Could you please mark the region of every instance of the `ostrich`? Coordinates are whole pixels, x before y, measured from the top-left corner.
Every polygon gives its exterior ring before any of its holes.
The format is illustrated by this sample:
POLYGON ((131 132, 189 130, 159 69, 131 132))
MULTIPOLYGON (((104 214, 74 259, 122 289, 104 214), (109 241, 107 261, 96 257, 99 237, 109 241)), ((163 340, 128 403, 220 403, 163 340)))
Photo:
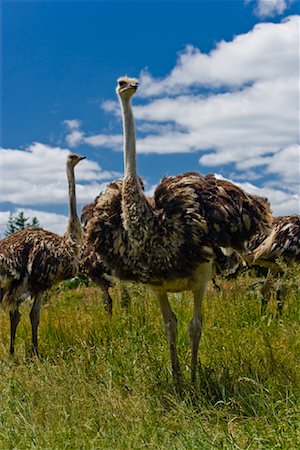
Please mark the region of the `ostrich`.
MULTIPOLYGON (((274 217, 271 232, 268 236, 262 235, 255 236, 250 242, 250 247, 252 251, 250 258, 250 263, 263 266, 268 268, 268 272, 267 277, 263 285, 261 290, 263 298, 262 301, 262 313, 264 313, 271 295, 272 278, 284 271, 277 260, 281 259, 287 266, 294 262, 300 263, 300 215, 291 215, 289 216, 282 216, 274 217)), ((280 314, 283 306, 283 300, 280 296, 284 293, 279 289, 277 293, 277 301, 280 314)))
POLYGON ((71 153, 67 158, 66 168, 67 172, 69 195, 69 219, 65 235, 61 236, 41 228, 28 228, 16 232, 0 241, 0 302, 3 307, 9 306, 10 314, 10 353, 14 354, 14 347, 16 331, 21 315, 19 311, 19 304, 31 295, 33 299, 33 305, 30 312, 30 316, 32 332, 32 353, 38 356, 38 339, 37 332, 39 323, 42 294, 55 283, 74 277, 78 273, 79 263, 79 256, 82 240, 82 231, 80 222, 77 215, 76 206, 75 185, 74 168, 84 157, 71 153))
POLYGON ((184 173, 177 176, 164 177, 156 189, 152 199, 147 198, 143 190, 137 173, 134 117, 131 105, 131 98, 138 88, 138 80, 122 76, 118 81, 116 92, 119 96, 122 112, 124 136, 124 163, 125 169, 121 192, 114 182, 108 185, 103 195, 99 196, 93 208, 93 216, 89 221, 87 227, 87 239, 99 254, 114 276, 120 279, 136 281, 149 285, 158 298, 169 346, 172 371, 175 380, 180 378, 180 368, 176 345, 177 327, 177 320, 168 300, 167 293, 192 290, 194 298, 194 308, 188 331, 191 345, 191 382, 195 383, 198 350, 202 329, 202 300, 207 283, 210 278, 214 256, 213 246, 231 247, 240 251, 245 251, 244 244, 254 233, 268 229, 271 218, 269 210, 256 199, 228 181, 218 180, 212 175, 202 176, 196 172, 184 173))

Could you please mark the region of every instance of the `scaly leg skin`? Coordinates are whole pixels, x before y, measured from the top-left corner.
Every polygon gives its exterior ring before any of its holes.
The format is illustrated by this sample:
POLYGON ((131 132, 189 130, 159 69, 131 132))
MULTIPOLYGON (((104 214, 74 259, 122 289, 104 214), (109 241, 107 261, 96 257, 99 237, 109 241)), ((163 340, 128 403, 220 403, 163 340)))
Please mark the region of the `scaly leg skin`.
POLYGON ((125 283, 121 283, 120 286, 121 294, 121 298, 120 303, 122 307, 122 308, 127 309, 129 308, 130 302, 130 297, 128 289, 125 283))
POLYGON ((179 361, 177 350, 176 342, 177 334, 177 319, 169 303, 168 298, 166 293, 156 293, 159 301, 160 307, 162 313, 165 329, 165 331, 169 346, 170 355, 173 378, 175 381, 179 381, 181 377, 179 361))
POLYGON ((202 265, 201 275, 198 286, 193 290, 194 300, 194 305, 193 316, 189 324, 189 328, 188 330, 191 348, 191 383, 195 385, 196 378, 197 362, 199 345, 202 332, 202 302, 208 281, 209 281, 211 274, 211 262, 202 265))
POLYGON ((32 349, 33 355, 35 355, 39 357, 38 346, 38 334, 37 336, 38 327, 40 319, 40 311, 42 300, 42 294, 37 294, 34 298, 33 306, 32 307, 30 312, 30 316, 32 332, 32 349))
POLYGON ((17 306, 13 305, 11 310, 10 311, 10 354, 13 355, 14 353, 14 346, 16 333, 17 327, 21 317, 21 315, 19 311, 17 306))
POLYGON ((284 304, 284 300, 287 295, 288 289, 286 285, 284 284, 278 288, 276 298, 278 311, 278 315, 281 316, 282 316, 283 308, 284 304))
POLYGON ((271 296, 272 283, 271 278, 271 271, 269 268, 268 273, 266 279, 261 289, 262 298, 261 305, 261 315, 265 315, 267 306, 271 296))
POLYGON ((105 310, 109 313, 110 319, 112 316, 112 312, 113 304, 112 299, 108 291, 108 289, 106 286, 102 286, 102 293, 103 297, 102 298, 105 310))
POLYGON ((212 278, 212 283, 215 290, 219 293, 221 292, 221 288, 217 282, 215 278, 212 278))
POLYGON ((93 279, 97 286, 101 288, 102 294, 102 300, 105 310, 109 313, 110 319, 112 316, 112 310, 113 304, 111 296, 109 294, 108 290, 110 286, 110 284, 102 279, 94 278, 96 279, 93 279))

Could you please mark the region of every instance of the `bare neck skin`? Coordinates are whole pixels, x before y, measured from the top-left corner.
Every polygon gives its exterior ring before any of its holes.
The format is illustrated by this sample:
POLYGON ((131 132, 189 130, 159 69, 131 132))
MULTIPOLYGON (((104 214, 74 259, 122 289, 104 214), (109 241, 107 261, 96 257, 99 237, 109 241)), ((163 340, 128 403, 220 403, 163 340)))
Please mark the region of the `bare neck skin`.
POLYGON ((120 97, 121 104, 122 110, 123 128, 124 138, 124 172, 125 178, 129 177, 137 180, 136 150, 135 127, 134 118, 131 105, 130 98, 124 98, 120 97))
POLYGON ((81 225, 77 214, 76 199, 75 184, 74 167, 67 166, 68 189, 69 195, 69 217, 67 229, 65 234, 70 244, 73 248, 75 245, 75 249, 76 254, 79 254, 82 238, 82 234, 81 225))

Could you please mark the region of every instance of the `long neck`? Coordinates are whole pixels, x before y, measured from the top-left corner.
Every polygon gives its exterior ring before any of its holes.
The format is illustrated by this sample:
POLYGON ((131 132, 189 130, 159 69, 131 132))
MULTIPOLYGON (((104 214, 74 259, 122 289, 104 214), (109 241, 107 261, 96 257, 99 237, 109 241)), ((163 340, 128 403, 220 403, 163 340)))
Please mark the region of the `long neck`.
POLYGON ((65 235, 70 245, 78 256, 80 249, 82 242, 82 231, 80 222, 77 214, 76 199, 75 184, 74 167, 67 166, 68 189, 69 199, 69 217, 67 229, 65 235))
POLYGON ((134 118, 130 102, 130 99, 121 99, 124 139, 124 178, 122 188, 122 211, 123 225, 129 236, 131 243, 135 243, 137 248, 141 249, 149 237, 149 224, 153 223, 154 217, 153 212, 144 193, 139 179, 137 174, 136 155, 136 144, 134 118))
POLYGON ((67 170, 68 185, 69 209, 69 217, 72 219, 77 218, 76 198, 75 183, 74 167, 69 167, 68 165, 67 170))
POLYGON ((121 97, 122 117, 123 122, 124 144, 124 173, 125 177, 137 178, 136 152, 136 146, 135 127, 134 118, 131 105, 130 99, 125 99, 121 97))

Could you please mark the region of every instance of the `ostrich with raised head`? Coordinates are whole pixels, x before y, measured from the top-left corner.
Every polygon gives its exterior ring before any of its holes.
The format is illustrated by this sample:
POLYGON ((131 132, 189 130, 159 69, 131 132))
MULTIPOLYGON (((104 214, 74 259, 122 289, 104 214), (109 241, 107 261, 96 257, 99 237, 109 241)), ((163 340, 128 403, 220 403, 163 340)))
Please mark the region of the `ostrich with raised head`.
POLYGON ((69 203, 69 219, 65 234, 61 236, 41 228, 28 228, 16 232, 0 241, 0 302, 3 307, 9 306, 10 313, 10 353, 14 354, 14 346, 17 327, 21 316, 19 309, 20 304, 29 296, 33 299, 33 305, 30 312, 30 316, 32 332, 32 349, 34 354, 38 355, 38 338, 37 334, 40 316, 40 310, 43 293, 56 283, 73 277, 77 274, 79 267, 79 257, 82 241, 82 231, 80 222, 77 215, 76 202, 74 168, 84 157, 71 153, 67 158, 66 168, 68 181, 69 203))
POLYGON ((124 160, 125 172, 121 192, 114 183, 108 185, 105 192, 99 196, 93 210, 93 216, 89 221, 87 227, 87 238, 114 275, 120 279, 138 281, 151 287, 158 299, 162 314, 169 346, 172 369, 175 378, 180 377, 180 368, 176 345, 177 327, 177 320, 168 300, 167 293, 192 290, 194 298, 194 308, 188 331, 191 345, 191 381, 195 382, 198 350, 202 329, 202 301, 207 283, 210 278, 214 256, 213 246, 231 247, 241 252, 245 250, 244 243, 260 230, 267 230, 271 219, 269 210, 254 197, 247 194, 230 182, 216 179, 213 175, 203 176, 194 172, 163 178, 155 191, 153 199, 148 199, 142 188, 137 172, 135 130, 131 99, 138 86, 138 80, 126 77, 118 79, 117 91, 122 110, 124 137, 124 160))

